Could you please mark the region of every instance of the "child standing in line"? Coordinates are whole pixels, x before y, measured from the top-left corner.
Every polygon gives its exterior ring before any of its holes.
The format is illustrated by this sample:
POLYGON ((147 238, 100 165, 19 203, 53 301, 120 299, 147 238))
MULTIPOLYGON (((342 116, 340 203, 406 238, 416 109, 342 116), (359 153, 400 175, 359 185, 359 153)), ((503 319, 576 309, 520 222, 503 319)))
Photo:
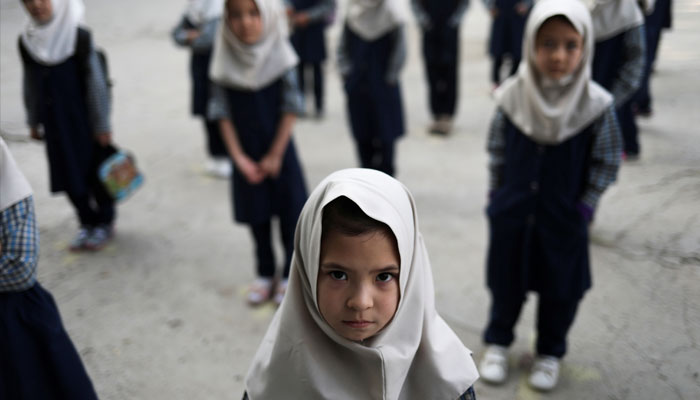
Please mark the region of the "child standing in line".
POLYGON ((492 299, 489 321, 484 336, 487 348, 479 371, 487 382, 502 383, 507 377, 507 349, 515 339, 513 330, 528 292, 538 292, 536 357, 529 378, 530 386, 540 390, 551 390, 558 381, 560 360, 566 352, 566 338, 583 295, 591 286, 588 227, 602 193, 615 180, 620 161, 621 140, 611 94, 590 79, 594 41, 594 33, 589 12, 580 0, 541 0, 536 3, 527 22, 523 47, 524 59, 515 75, 504 82, 494 94, 498 108, 491 125, 488 142, 490 177, 490 199, 487 209, 490 232, 487 266, 487 283, 492 299))
POLYGON ((399 75, 406 58, 406 44, 403 26, 408 15, 402 0, 349 0, 345 24, 338 48, 338 67, 343 78, 351 129, 362 167, 376 169, 391 175, 395 174, 395 142, 404 132, 404 119, 399 79, 399 75))
POLYGON ((500 71, 505 57, 509 56, 511 63, 511 68, 509 76, 515 74, 520 63, 523 32, 528 13, 532 6, 533 0, 484 0, 484 3, 492 18, 491 30, 489 44, 489 52, 493 61, 491 79, 494 89, 501 83, 500 71))
POLYGON ((191 48, 190 69, 192 88, 191 111, 193 115, 202 117, 207 135, 207 149, 211 158, 206 164, 206 171, 216 177, 227 178, 231 175, 231 163, 216 121, 208 120, 206 111, 209 94, 210 81, 208 76, 214 36, 223 12, 224 0, 188 0, 188 4, 182 19, 172 32, 173 40, 180 46, 191 48))
POLYGON ((104 247, 112 237, 115 214, 114 201, 106 191, 97 177, 97 166, 114 151, 111 145, 111 129, 109 121, 110 100, 106 78, 92 44, 90 32, 81 26, 84 15, 84 6, 81 0, 23 0, 23 5, 31 16, 19 39, 19 47, 24 72, 23 89, 27 120, 32 138, 45 141, 50 174, 51 193, 66 192, 79 217, 80 229, 70 245, 70 250, 98 250, 104 247))
POLYGON ((640 87, 633 101, 633 110, 635 114, 644 117, 649 117, 653 114, 651 88, 650 87, 650 79, 656 59, 661 36, 663 29, 670 29, 672 24, 671 0, 655 0, 652 5, 653 10, 645 16, 645 33, 646 55, 643 75, 640 87))
POLYGON ((291 41, 300 59, 298 66, 299 83, 303 94, 305 91, 306 71, 311 68, 313 75, 313 88, 316 117, 321 118, 324 112, 324 92, 323 63, 326 59, 327 55, 326 51, 325 30, 335 11, 336 5, 335 0, 288 0, 291 6, 290 17, 293 28, 291 41))
POLYGON ((244 399, 280 399, 290 397, 308 399, 335 399, 346 400, 365 399, 408 400, 415 399, 474 400, 475 396, 472 386, 478 375, 470 352, 436 311, 431 267, 426 248, 419 230, 415 203, 407 188, 386 174, 370 169, 348 169, 332 173, 314 190, 302 211, 296 231, 294 259, 288 294, 272 321, 248 372, 244 399))
POLYGON ((593 0, 591 11, 596 41, 593 62, 593 79, 612 93, 613 95, 624 143, 624 158, 628 160, 635 160, 639 158, 640 148, 638 140, 638 130, 632 108, 633 96, 640 87, 644 70, 645 50, 644 17, 639 6, 635 0, 593 0))
POLYGON ((225 15, 216 35, 210 77, 214 83, 208 117, 218 121, 224 141, 234 164, 232 179, 232 197, 235 220, 250 225, 256 248, 258 278, 251 284, 248 296, 249 304, 259 304, 272 298, 276 266, 271 241, 271 220, 274 215, 279 217, 282 240, 286 254, 283 274, 273 298, 278 304, 284 296, 293 250, 294 231, 298 217, 307 195, 303 176, 291 136, 296 114, 303 112, 303 98, 298 86, 296 70, 298 59, 288 39, 287 21, 281 0, 226 0, 225 15))
POLYGON ((434 122, 429 129, 430 133, 441 135, 448 135, 452 128, 452 121, 456 106, 458 91, 459 41, 459 26, 469 4, 469 0, 446 0, 440 1, 418 0, 412 0, 412 6, 417 20, 423 32, 423 40, 422 47, 429 91, 429 103, 434 122))
POLYGON ((0 355, 0 399, 59 399, 96 400, 97 396, 78 354, 62 324, 58 309, 50 293, 39 284, 36 277, 36 269, 39 253, 39 240, 35 217, 32 190, 26 179, 17 166, 4 140, 0 137, 0 355))

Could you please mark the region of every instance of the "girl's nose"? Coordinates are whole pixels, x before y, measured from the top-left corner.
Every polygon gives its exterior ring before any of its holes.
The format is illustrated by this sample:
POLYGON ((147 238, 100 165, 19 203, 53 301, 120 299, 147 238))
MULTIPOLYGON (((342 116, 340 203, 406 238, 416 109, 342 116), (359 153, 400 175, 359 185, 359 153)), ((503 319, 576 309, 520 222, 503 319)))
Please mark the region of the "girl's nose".
POLYGON ((553 58, 557 60, 562 60, 565 58, 566 54, 566 50, 564 46, 557 46, 553 53, 553 58))
POLYGON ((347 307, 354 310, 360 311, 368 309, 372 307, 373 303, 371 292, 371 290, 363 285, 360 285, 354 288, 347 301, 347 307))

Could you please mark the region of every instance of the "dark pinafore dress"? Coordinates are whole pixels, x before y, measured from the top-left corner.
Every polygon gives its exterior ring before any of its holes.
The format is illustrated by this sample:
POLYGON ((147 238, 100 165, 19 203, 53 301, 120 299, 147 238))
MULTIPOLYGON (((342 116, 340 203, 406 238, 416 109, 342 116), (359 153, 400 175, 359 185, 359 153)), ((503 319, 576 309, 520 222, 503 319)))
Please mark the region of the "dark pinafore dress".
MULTIPOLYGON (((314 64, 322 62, 327 58, 326 42, 324 32, 326 25, 326 21, 322 20, 313 22, 302 28, 296 27, 291 35, 290 40, 302 63, 309 63, 314 64)), ((304 11, 316 6, 319 2, 318 0, 292 0, 291 2, 296 11, 304 11)))
MULTIPOLYGON (((255 225, 269 221, 275 215, 279 216, 283 224, 287 223, 295 225, 307 197, 306 186, 292 139, 291 137, 285 152, 280 173, 276 179, 266 178, 261 184, 251 185, 234 165, 232 177, 232 192, 234 215, 236 221, 255 225)), ((282 116, 282 78, 256 91, 226 88, 226 92, 231 119, 244 152, 253 160, 260 161, 270 148, 276 135, 278 126, 282 116)))
POLYGON ((429 100, 433 115, 453 115, 456 105, 458 82, 458 75, 457 70, 459 55, 459 26, 453 27, 449 24, 450 17, 454 14, 460 0, 451 0, 433 1, 429 0, 421 2, 421 6, 430 17, 431 27, 423 32, 422 50, 425 63, 430 91, 429 100))
POLYGON ((396 41, 397 30, 391 31, 381 37, 370 42, 361 38, 346 26, 344 34, 346 50, 352 65, 350 73, 344 77, 344 88, 347 95, 347 103, 352 133, 358 145, 362 167, 378 169, 393 176, 394 171, 394 141, 404 134, 404 119, 400 86, 398 82, 391 84, 387 82, 387 74, 390 56, 393 52, 396 41), (372 147, 379 145, 384 156, 378 163, 373 160, 372 147))
POLYGON ((52 295, 36 282, 31 288, 17 292, 0 292, 0 399, 6 400, 23 399, 50 399, 97 400, 97 396, 87 373, 74 346, 63 327, 60 316, 52 295))
POLYGON ((32 58, 20 40, 19 45, 26 74, 38 96, 38 122, 43 125, 48 159, 50 178, 50 190, 54 193, 65 191, 74 196, 82 196, 88 193, 91 174, 94 168, 93 153, 95 149, 95 142, 90 124, 85 98, 85 87, 77 56, 73 55, 60 64, 50 66, 39 63, 32 58))
MULTIPOLYGON (((212 48, 210 47, 206 50, 192 51, 190 59, 191 93, 191 111, 192 115, 199 116, 204 119, 207 132, 207 143, 209 154, 216 157, 228 157, 228 153, 220 133, 217 122, 207 120, 207 107, 210 96, 210 92, 211 82, 209 78, 209 69, 212 53, 212 48)), ((200 27, 191 23, 187 18, 183 18, 182 26, 186 29, 199 29, 200 27)))
MULTIPOLYGON (((613 37, 605 40, 596 42, 592 66, 592 79, 610 92, 616 80, 625 61, 621 55, 625 54, 625 48, 624 37, 626 32, 623 32, 613 37)), ((618 119, 624 143, 624 149, 626 153, 634 155, 638 154, 640 150, 638 140, 638 130, 632 108, 633 99, 631 98, 621 104, 617 104, 616 109, 618 119)))
POLYGON ((536 291, 544 298, 578 301, 591 286, 588 243, 588 224, 576 209, 587 183, 590 152, 594 137, 591 126, 564 142, 554 146, 540 145, 526 136, 507 119, 504 137, 506 145, 500 185, 494 192, 487 210, 490 232, 487 268, 487 284, 495 297, 523 299, 528 291, 536 291))
POLYGON ((521 15, 516 12, 515 5, 523 0, 495 0, 494 5, 498 10, 498 15, 493 19, 490 32, 489 53, 493 58, 499 58, 509 54, 511 58, 516 61, 521 59, 521 55, 523 35, 527 15, 521 15))

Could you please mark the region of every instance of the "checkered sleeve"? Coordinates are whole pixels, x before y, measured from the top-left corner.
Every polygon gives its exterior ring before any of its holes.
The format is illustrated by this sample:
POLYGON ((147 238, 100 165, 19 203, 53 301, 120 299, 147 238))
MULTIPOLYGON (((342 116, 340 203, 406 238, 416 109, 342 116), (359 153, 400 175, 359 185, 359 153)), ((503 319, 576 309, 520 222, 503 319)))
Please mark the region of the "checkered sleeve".
POLYGON ((489 175, 489 191, 496 189, 501 183, 502 168, 505 162, 504 158, 505 144, 504 132, 505 128, 505 121, 503 112, 499 108, 494 116, 491 123, 487 144, 487 150, 489 157, 488 165, 490 174, 489 175))
POLYGON ((622 139, 620 129, 613 106, 610 107, 599 119, 594 125, 595 137, 591 153, 591 158, 587 186, 581 199, 582 202, 594 211, 599 199, 608 186, 616 180, 618 170, 621 162, 622 146, 622 139))
POLYGON ((298 115, 304 115, 304 97, 299 84, 297 71, 295 67, 290 69, 282 76, 282 88, 283 86, 282 95, 283 93, 282 110, 283 113, 290 113, 298 115))
POLYGON ((29 196, 6 209, 0 213, 0 292, 21 291, 32 287, 36 281, 36 267, 38 259, 39 241, 36 226, 33 202, 33 198, 29 196))
POLYGON ((626 32, 623 38, 624 46, 624 50, 621 56, 624 61, 614 82, 611 91, 614 97, 616 106, 619 107, 632 97, 641 85, 645 62, 645 55, 646 47, 644 26, 642 25, 626 32))
POLYGON ((209 88, 209 97, 207 105, 207 119, 210 121, 216 121, 224 119, 231 119, 226 91, 223 87, 210 81, 209 88))
POLYGON ((88 56, 88 73, 86 83, 86 99, 88 112, 94 134, 98 134, 107 132, 111 132, 110 118, 111 104, 107 78, 105 72, 101 66, 97 53, 91 44, 90 52, 88 56))

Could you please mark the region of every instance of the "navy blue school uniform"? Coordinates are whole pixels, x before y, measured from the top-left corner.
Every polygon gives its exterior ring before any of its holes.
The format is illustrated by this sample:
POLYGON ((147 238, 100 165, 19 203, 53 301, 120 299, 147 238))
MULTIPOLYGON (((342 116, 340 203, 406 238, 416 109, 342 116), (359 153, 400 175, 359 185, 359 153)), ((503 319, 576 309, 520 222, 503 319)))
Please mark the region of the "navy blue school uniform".
POLYGON ((290 2, 296 12, 309 12, 310 21, 305 27, 295 27, 290 38, 292 44, 299 58, 299 63, 297 67, 300 89, 304 94, 306 86, 305 71, 310 67, 313 72, 313 88, 316 112, 320 115, 323 111, 324 105, 324 81, 322 63, 327 59, 327 51, 325 35, 325 30, 329 22, 329 13, 334 12, 335 5, 334 1, 322 0, 291 0, 290 2))
POLYGON ((564 354, 566 332, 573 321, 578 303, 591 284, 588 243, 588 222, 575 208, 586 187, 590 152, 593 141, 592 127, 588 127, 573 137, 555 146, 546 146, 537 143, 525 135, 506 118, 504 135, 505 145, 503 157, 506 161, 501 172, 500 184, 495 188, 487 210, 490 232, 487 266, 487 283, 493 297, 491 321, 485 333, 485 342, 508 345, 513 341, 512 327, 516 321, 527 292, 534 291, 540 295, 540 315, 538 319, 538 353, 560 357, 564 354))
POLYGON ((344 89, 347 95, 347 103, 352 133, 356 143, 362 167, 376 169, 391 175, 395 174, 394 157, 395 141, 404 134, 404 119, 400 86, 398 81, 389 82, 387 77, 390 66, 390 56, 394 51, 400 38, 400 28, 388 32, 379 38, 372 41, 366 41, 346 26, 343 33, 344 41, 343 45, 351 64, 350 70, 344 77, 344 89))
POLYGON ((91 171, 94 137, 90 126, 84 93, 85 89, 79 74, 77 57, 73 55, 62 63, 51 66, 43 65, 30 57, 20 40, 20 50, 23 56, 26 78, 32 81, 40 94, 39 119, 44 128, 50 175, 50 188, 52 193, 67 192, 81 195, 88 192, 87 180, 91 171))
POLYGON ((38 282, 29 289, 17 292, 0 292, 0 340, 2 352, 0 359, 0 399, 50 399, 97 400, 97 395, 74 346, 63 327, 57 307, 50 293, 43 289, 38 282))
POLYGON ((57 307, 50 293, 37 282, 36 275, 39 250, 39 238, 34 210, 34 201, 31 195, 0 211, 0 242, 3 246, 0 255, 0 399, 61 399, 92 400, 97 398, 90 380, 75 348, 63 327, 57 307))
POLYGON ((672 23, 671 0, 656 0, 654 4, 654 11, 649 15, 645 16, 645 32, 646 46, 647 50, 646 55, 644 72, 641 85, 639 90, 635 96, 634 104, 638 111, 644 114, 650 114, 652 110, 652 100, 649 85, 651 73, 656 58, 662 30, 670 28, 672 23))
POLYGON ((209 96, 209 88, 211 84, 208 77, 208 74, 212 51, 211 50, 201 53, 191 53, 190 70, 192 78, 192 115, 201 116, 204 120, 208 138, 207 143, 209 154, 216 157, 229 157, 219 130, 218 123, 214 121, 210 121, 206 119, 206 109, 209 96))
MULTIPOLYGON (((191 91, 191 114, 200 117, 204 120, 205 128, 207 132, 207 144, 209 155, 216 157, 229 157, 219 130, 218 123, 207 119, 207 107, 210 96, 209 92, 211 83, 208 73, 212 54, 211 41, 214 39, 207 37, 212 34, 218 24, 218 19, 206 22, 201 26, 197 26, 193 24, 184 16, 180 23, 173 31, 173 36, 177 43, 181 45, 186 45, 180 36, 180 32, 190 29, 206 29, 208 46, 192 46, 190 61, 191 91)), ((203 40, 200 35, 200 40, 203 40)))
MULTIPOLYGON (((609 91, 613 91, 613 87, 619 78, 623 66, 627 61, 624 55, 627 55, 626 46, 627 48, 626 37, 629 31, 625 31, 607 39, 596 42, 592 66, 592 78, 598 83, 609 91)), ((640 147, 638 139, 638 130, 632 108, 633 97, 632 96, 622 101, 616 100, 616 106, 618 118, 624 141, 624 150, 626 154, 631 156, 638 155, 640 151, 640 147)), ((638 81, 633 83, 637 88, 640 82, 638 81)))
MULTIPOLYGON (((250 185, 235 167, 232 176, 235 220, 242 223, 256 224, 268 221, 275 215, 287 216, 295 223, 307 197, 305 184, 293 141, 291 138, 284 155, 280 175, 275 179, 266 179, 262 184, 250 185)), ((231 119, 242 147, 246 154, 254 160, 259 161, 267 152, 273 143, 282 114, 281 110, 282 98, 282 80, 279 79, 266 87, 255 91, 239 89, 225 88, 231 119)))
POLYGON ((523 35, 525 24, 528 14, 522 15, 516 12, 515 8, 516 4, 521 3, 531 4, 531 2, 526 0, 491 0, 487 2, 487 6, 498 8, 498 14, 492 20, 489 43, 489 53, 493 59, 492 80, 493 83, 500 83, 499 71, 504 57, 509 56, 512 62, 510 75, 514 74, 517 68, 521 58, 523 35))
MULTIPOLYGON (((294 233, 298 217, 307 198, 305 181, 292 138, 290 139, 283 157, 281 170, 277 178, 267 178, 261 183, 254 185, 249 183, 238 169, 234 167, 231 179, 234 218, 238 222, 249 224, 256 243, 256 250, 259 276, 274 277, 275 265, 271 242, 271 229, 270 222, 273 216, 279 216, 281 233, 286 255, 284 277, 288 276, 293 248, 294 233)), ((253 160, 260 161, 270 148, 276 136, 278 127, 282 117, 283 93, 283 78, 279 78, 268 86, 254 91, 242 89, 224 88, 229 114, 244 152, 253 160)))
MULTIPOLYGON (((326 42, 324 33, 326 26, 326 21, 324 20, 314 21, 302 28, 296 27, 293 32, 290 39, 295 50, 301 62, 306 63, 319 63, 325 61, 327 57, 326 42)), ((320 0, 290 0, 296 12, 304 11, 316 6, 323 1, 320 0)))
POLYGON ((444 0, 442 1, 421 1, 420 5, 430 19, 430 28, 423 30, 422 50, 425 63, 429 86, 431 111, 434 116, 443 115, 454 115, 457 100, 459 47, 459 25, 452 23, 451 18, 464 0, 444 0))
MULTIPOLYGON (((91 125, 86 100, 87 86, 84 78, 85 70, 76 53, 60 64, 48 66, 36 61, 31 56, 20 39, 19 46, 22 58, 26 82, 31 82, 32 96, 36 102, 33 106, 39 124, 43 125, 50 176, 50 189, 52 193, 66 192, 77 211, 82 225, 111 224, 115 215, 114 203, 97 178, 97 165, 114 151, 97 145, 91 125), (95 212, 89 204, 91 196, 96 202, 99 208, 95 212)), ((79 37, 84 34, 90 44, 90 33, 79 27, 79 37)))

